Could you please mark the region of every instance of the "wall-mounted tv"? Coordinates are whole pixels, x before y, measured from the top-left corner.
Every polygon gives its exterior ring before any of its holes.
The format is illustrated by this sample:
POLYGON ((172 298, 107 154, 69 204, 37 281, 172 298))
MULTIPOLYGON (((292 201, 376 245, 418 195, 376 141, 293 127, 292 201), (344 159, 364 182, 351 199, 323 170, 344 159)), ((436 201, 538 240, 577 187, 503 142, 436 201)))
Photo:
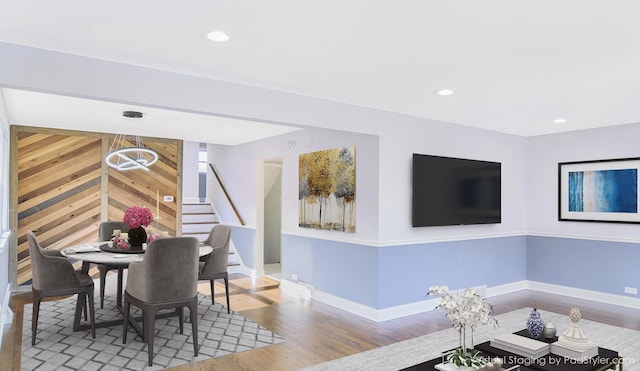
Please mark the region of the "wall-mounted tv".
POLYGON ((501 163, 418 154, 413 154, 412 223, 414 227, 501 223, 501 163))

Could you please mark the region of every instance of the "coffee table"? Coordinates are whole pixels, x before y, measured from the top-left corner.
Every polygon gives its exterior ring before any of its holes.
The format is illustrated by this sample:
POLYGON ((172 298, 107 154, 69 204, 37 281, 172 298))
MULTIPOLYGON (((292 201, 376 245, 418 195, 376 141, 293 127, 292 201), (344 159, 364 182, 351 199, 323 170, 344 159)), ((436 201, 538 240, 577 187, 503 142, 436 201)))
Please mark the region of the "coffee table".
MULTIPOLYGON (((623 360, 616 351, 598 347, 598 356, 592 358, 589 362, 583 363, 573 362, 560 356, 549 354, 543 357, 532 360, 491 346, 489 341, 476 345, 474 348, 491 358, 499 357, 504 360, 503 368, 507 369, 514 366, 519 365, 521 371, 598 371, 612 369, 622 371, 623 367, 623 360)), ((432 360, 403 369, 403 371, 434 371, 436 365, 442 362, 442 358, 437 358, 432 360)), ((557 337, 550 339, 535 339, 549 343, 557 341, 557 337)), ((514 333, 516 334, 529 337, 526 330, 522 330, 514 333)))

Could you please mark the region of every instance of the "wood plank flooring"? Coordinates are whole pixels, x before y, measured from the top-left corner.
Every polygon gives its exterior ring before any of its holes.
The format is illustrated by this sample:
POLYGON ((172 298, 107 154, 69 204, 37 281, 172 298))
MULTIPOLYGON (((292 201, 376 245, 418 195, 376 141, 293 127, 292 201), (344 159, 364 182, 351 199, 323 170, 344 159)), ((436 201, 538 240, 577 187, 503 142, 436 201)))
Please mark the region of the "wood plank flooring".
MULTIPOLYGON (((230 281, 231 305, 233 310, 284 337, 285 343, 217 358, 173 368, 178 371, 231 370, 293 370, 338 358, 449 328, 450 323, 441 311, 432 311, 380 323, 376 323, 321 303, 300 300, 282 295, 277 281, 265 277, 256 279, 234 274, 230 281)), ((640 310, 533 291, 526 290, 491 298, 496 315, 525 307, 533 307, 559 313, 568 313, 573 306, 580 308, 583 318, 632 329, 640 330, 640 310)), ((23 305, 30 302, 30 293, 13 295, 11 306, 15 313, 13 325, 4 336, 0 356, 1 370, 20 370, 20 353, 22 338, 23 305)), ((225 304, 224 286, 216 284, 216 301, 225 304)), ((209 295, 207 281, 198 286, 202 293, 209 295)))

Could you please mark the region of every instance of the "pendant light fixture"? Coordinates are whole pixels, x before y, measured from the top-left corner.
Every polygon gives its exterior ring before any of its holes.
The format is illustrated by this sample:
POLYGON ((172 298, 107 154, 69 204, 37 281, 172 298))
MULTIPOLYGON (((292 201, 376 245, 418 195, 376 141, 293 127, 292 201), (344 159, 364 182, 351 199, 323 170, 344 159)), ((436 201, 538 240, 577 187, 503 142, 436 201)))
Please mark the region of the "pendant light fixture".
MULTIPOLYGON (((124 171, 138 169, 149 171, 149 167, 158 160, 158 155, 155 151, 145 148, 141 137, 135 135, 135 147, 127 147, 126 134, 117 134, 111 145, 105 160, 107 165, 119 171, 124 171)), ((124 111, 122 116, 129 118, 143 118, 143 113, 136 111, 124 111)))

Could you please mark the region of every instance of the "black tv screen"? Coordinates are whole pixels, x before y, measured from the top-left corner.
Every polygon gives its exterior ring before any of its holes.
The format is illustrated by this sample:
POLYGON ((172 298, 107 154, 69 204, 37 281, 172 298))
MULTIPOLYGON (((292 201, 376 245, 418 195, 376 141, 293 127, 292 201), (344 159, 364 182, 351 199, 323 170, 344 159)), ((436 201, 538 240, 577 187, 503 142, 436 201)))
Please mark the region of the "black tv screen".
POLYGON ((418 154, 413 154, 412 225, 415 227, 501 223, 501 163, 418 154))

